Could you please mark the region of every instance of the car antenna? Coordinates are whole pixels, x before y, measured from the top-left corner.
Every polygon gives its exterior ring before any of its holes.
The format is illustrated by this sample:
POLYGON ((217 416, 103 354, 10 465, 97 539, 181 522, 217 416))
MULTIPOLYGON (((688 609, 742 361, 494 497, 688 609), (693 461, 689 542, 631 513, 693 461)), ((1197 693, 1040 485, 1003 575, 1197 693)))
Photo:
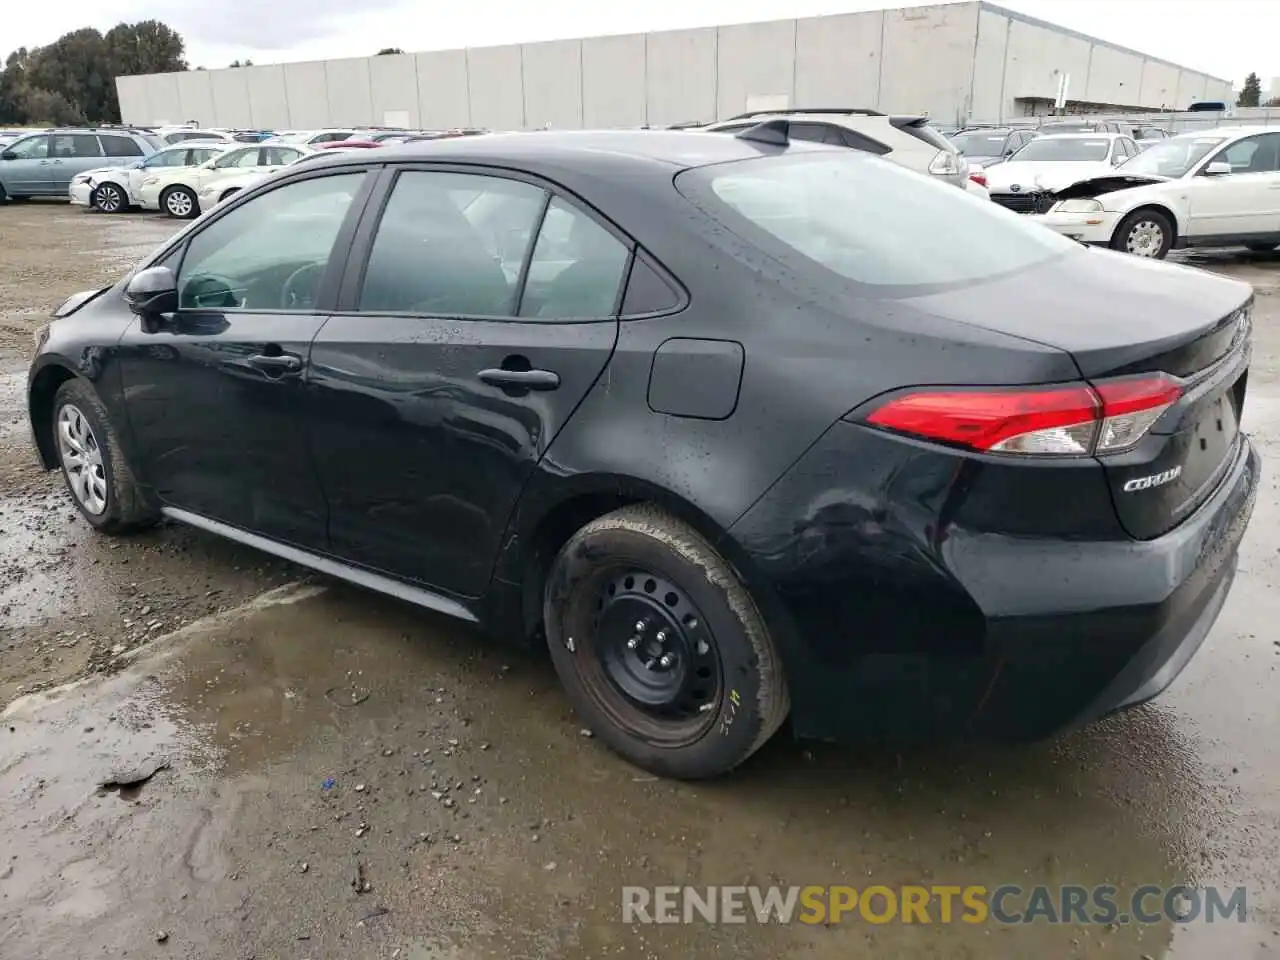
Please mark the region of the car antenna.
POLYGON ((780 146, 788 146, 790 141, 789 137, 790 121, 784 118, 777 118, 764 121, 735 134, 736 138, 761 143, 780 146))

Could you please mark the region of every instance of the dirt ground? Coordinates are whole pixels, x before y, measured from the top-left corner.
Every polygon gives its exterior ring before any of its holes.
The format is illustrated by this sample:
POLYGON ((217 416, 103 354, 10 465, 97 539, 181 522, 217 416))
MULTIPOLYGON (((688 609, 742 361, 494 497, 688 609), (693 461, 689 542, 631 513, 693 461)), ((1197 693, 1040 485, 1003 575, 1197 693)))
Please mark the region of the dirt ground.
MULTIPOLYGON (((1055 742, 1025 748, 894 751, 775 741, 733 776, 696 786, 657 781, 620 762, 579 729, 544 658, 513 652, 414 608, 319 579, 262 555, 171 524, 125 542, 96 537, 74 515, 58 477, 36 469, 25 422, 24 380, 33 327, 67 294, 107 282, 174 229, 172 221, 142 215, 108 219, 55 204, 0 205, 0 783, 0 959, 123 957, 469 960, 481 958, 792 958, 1266 958, 1280 956, 1280 663, 1277 476, 1267 472, 1232 597, 1207 644, 1167 695, 1150 705, 1055 742), (1073 884, 1246 886, 1246 922, 1064 925, 871 924, 859 919, 831 925, 625 924, 621 917, 623 885, 842 884, 1073 884)), ((1244 420, 1269 465, 1280 445, 1280 258, 1221 254, 1183 259, 1255 283, 1257 344, 1244 420)))

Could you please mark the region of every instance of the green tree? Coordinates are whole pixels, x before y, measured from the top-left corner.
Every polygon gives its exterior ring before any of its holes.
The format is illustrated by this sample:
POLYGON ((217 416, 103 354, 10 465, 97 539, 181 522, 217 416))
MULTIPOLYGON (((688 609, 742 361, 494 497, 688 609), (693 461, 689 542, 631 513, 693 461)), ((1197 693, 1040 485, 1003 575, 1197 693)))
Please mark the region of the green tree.
POLYGON ((1261 95, 1261 86, 1259 76, 1254 72, 1250 72, 1245 79, 1242 89, 1237 101, 1237 106, 1244 107, 1255 107, 1259 106, 1261 95))
POLYGON ((252 61, 248 59, 242 61, 238 59, 227 65, 231 68, 249 67, 253 65, 252 61))
POLYGON ((380 49, 376 55, 380 56, 385 55, 399 55, 405 52, 403 49, 396 47, 387 47, 387 48, 380 49))

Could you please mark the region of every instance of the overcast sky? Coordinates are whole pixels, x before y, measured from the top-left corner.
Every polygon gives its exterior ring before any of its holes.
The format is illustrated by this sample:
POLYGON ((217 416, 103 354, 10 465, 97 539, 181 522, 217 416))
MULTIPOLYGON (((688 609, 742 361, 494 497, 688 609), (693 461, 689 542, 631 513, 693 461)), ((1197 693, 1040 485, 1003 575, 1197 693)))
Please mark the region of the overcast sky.
MULTIPOLYGON (((857 0, 658 0, 616 3, 599 0, 465 0, 140 0, 57 0, 49 4, 6 0, 1 43, 7 46, 39 46, 86 24, 105 30, 122 20, 160 19, 185 36, 190 64, 215 68, 246 57, 260 63, 370 55, 387 45, 415 51, 711 25, 883 8, 894 3, 857 0)), ((1006 0, 1002 6, 1232 81, 1238 86, 1251 69, 1259 74, 1265 91, 1273 77, 1280 81, 1280 0, 1006 0)))

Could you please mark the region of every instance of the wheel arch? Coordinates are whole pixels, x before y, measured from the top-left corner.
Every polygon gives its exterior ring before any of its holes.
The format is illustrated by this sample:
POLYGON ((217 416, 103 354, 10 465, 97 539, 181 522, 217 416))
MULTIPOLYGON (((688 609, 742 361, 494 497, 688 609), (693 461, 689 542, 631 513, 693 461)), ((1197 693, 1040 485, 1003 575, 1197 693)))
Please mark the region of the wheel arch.
POLYGON ((572 535, 591 521, 626 506, 650 502, 688 524, 716 549, 751 593, 786 664, 793 634, 781 602, 761 577, 749 555, 720 524, 684 496, 646 480, 614 474, 591 474, 533 484, 521 499, 508 524, 491 583, 490 620, 495 632, 541 641, 543 591, 555 556, 572 535))
POLYGON ((28 409, 31 428, 41 464, 47 470, 56 469, 59 462, 53 430, 53 403, 58 390, 64 383, 77 377, 73 370, 59 362, 51 362, 42 367, 32 379, 28 393, 28 409))
POLYGON ((1159 213, 1168 218, 1173 227, 1175 234, 1171 241, 1171 249, 1177 246, 1186 234, 1183 219, 1169 204, 1156 200, 1149 200, 1137 204, 1131 209, 1123 213, 1117 223, 1117 229, 1135 214, 1145 211, 1153 211, 1159 213))

